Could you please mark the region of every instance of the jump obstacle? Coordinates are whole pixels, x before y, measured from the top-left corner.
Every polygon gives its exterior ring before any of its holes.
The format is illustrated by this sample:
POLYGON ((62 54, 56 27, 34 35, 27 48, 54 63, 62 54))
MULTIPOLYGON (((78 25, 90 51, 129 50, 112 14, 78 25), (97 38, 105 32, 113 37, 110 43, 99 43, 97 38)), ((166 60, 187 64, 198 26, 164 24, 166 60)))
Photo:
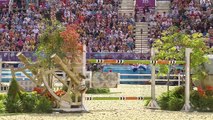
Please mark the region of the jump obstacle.
MULTIPOLYGON (((155 75, 156 77, 155 69, 156 71, 155 65, 158 64, 170 65, 179 64, 185 65, 185 99, 185 103, 182 109, 183 111, 187 111, 187 112, 191 110, 190 99, 190 55, 192 51, 190 48, 186 48, 185 53, 185 61, 177 61, 171 60, 173 61, 163 60, 154 60, 155 54, 154 48, 152 48, 151 51, 151 60, 122 60, 104 59, 91 59, 85 60, 89 63, 93 63, 108 64, 146 64, 146 65, 150 64, 152 69, 151 74, 151 97, 152 99, 148 105, 149 108, 152 109, 158 109, 160 108, 156 101, 155 92, 155 75)), ((119 100, 121 99, 116 98, 119 100)))

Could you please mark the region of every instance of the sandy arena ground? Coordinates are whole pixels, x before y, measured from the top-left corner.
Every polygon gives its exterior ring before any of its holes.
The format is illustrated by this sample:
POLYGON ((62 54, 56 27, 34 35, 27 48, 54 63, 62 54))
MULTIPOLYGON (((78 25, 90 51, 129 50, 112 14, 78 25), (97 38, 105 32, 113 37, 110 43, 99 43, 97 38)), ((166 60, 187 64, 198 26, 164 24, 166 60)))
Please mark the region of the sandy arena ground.
MULTIPOLYGON (((62 114, 58 113, 46 114, 5 114, 0 115, 0 120, 213 120, 213 113, 208 113, 188 112, 190 113, 182 112, 173 112, 169 111, 153 110, 147 109, 143 106, 144 102, 142 101, 86 101, 85 103, 87 107, 90 111, 89 113, 72 113, 62 114)), ((124 85, 120 85, 119 88, 115 89, 111 89, 112 92, 115 92, 115 94, 101 95, 86 95, 89 96, 139 96, 150 97, 150 86, 124 85)), ((158 86, 157 85, 156 90, 157 95, 167 90, 166 86, 158 86)))

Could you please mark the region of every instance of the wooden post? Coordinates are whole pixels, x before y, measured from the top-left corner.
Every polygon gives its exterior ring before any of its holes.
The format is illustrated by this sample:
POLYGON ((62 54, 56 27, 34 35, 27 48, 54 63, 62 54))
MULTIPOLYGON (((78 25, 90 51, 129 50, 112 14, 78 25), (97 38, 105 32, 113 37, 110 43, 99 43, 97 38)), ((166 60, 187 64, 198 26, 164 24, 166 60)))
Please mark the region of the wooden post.
POLYGON ((79 85, 80 83, 81 82, 77 79, 75 74, 69 70, 66 64, 64 64, 62 60, 55 54, 51 56, 52 60, 59 65, 60 65, 61 69, 69 76, 74 83, 74 84, 79 85))

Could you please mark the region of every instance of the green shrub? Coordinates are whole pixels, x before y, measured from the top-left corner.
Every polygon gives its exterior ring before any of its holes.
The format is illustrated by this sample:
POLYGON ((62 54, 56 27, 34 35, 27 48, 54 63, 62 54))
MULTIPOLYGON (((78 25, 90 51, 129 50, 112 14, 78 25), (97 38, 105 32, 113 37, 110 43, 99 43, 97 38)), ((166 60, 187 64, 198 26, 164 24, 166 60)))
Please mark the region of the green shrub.
POLYGON ((5 100, 7 96, 6 94, 0 94, 0 100, 5 100))
POLYGON ((169 106, 168 110, 174 111, 178 111, 181 110, 184 104, 184 99, 183 98, 179 98, 172 96, 171 96, 168 103, 168 108, 169 106))
POLYGON ((6 109, 7 112, 12 113, 21 113, 23 111, 22 106, 21 99, 20 101, 19 95, 15 95, 17 96, 15 98, 11 97, 8 96, 6 99, 5 105, 6 109))
POLYGON ((213 90, 206 90, 205 93, 207 96, 213 96, 213 90))
POLYGON ((199 91, 192 90, 190 94, 190 101, 192 105, 193 109, 198 110, 201 106, 200 105, 200 101, 201 97, 198 92, 199 91))
POLYGON ((25 92, 24 92, 20 94, 22 95, 20 96, 22 103, 23 112, 27 113, 34 112, 36 107, 36 102, 39 100, 37 95, 34 93, 27 92, 29 93, 25 92))
POLYGON ((7 95, 9 97, 11 97, 15 99, 16 95, 21 93, 20 92, 19 86, 16 80, 16 79, 13 78, 11 81, 10 86, 9 84, 9 89, 7 95))
POLYGON ((11 81, 7 95, 6 102, 5 100, 6 111, 10 113, 13 113, 22 112, 22 105, 19 94, 20 94, 19 86, 16 80, 14 79, 11 80, 11 81))
POLYGON ((97 94, 110 93, 110 92, 109 88, 89 88, 86 93, 89 94, 97 94))
POLYGON ((0 100, 0 113, 5 113, 5 109, 6 111, 5 107, 4 102, 3 100, 0 100))
POLYGON ((159 105, 160 106, 162 110, 168 110, 177 111, 181 110, 182 106, 183 108, 184 102, 184 87, 177 87, 171 90, 172 91, 162 93, 157 100, 159 105))
POLYGON ((191 91, 190 98, 191 103, 194 110, 205 112, 212 112, 213 110, 213 103, 212 105, 213 101, 213 96, 209 96, 201 95, 197 92, 199 91, 192 90, 194 91, 191 91))
POLYGON ((37 100, 36 105, 35 112, 38 113, 48 113, 52 112, 52 102, 45 97, 43 96, 38 96, 38 102, 37 100))
POLYGON ((169 106, 168 101, 169 103, 169 95, 168 94, 170 93, 166 92, 163 92, 165 93, 162 93, 159 97, 157 101, 158 101, 158 103, 162 110, 168 110, 169 106))
POLYGON ((182 86, 178 86, 180 87, 175 87, 175 88, 171 90, 171 95, 176 97, 177 98, 183 98, 185 92, 185 88, 182 86))
MULTIPOLYGON (((28 113, 30 112, 43 113, 47 113, 51 112, 52 108, 52 104, 51 101, 46 98, 46 97, 38 95, 39 94, 32 93, 20 92, 18 83, 17 82, 15 79, 12 79, 11 81, 7 95, 7 96, 4 103, 6 111, 10 113, 17 113, 24 112, 28 113)), ((0 101, 0 103, 0 112, 5 110, 3 104, 2 106, 0 101)), ((1 95, 0 96, 0 100, 5 98, 5 96, 1 95)))

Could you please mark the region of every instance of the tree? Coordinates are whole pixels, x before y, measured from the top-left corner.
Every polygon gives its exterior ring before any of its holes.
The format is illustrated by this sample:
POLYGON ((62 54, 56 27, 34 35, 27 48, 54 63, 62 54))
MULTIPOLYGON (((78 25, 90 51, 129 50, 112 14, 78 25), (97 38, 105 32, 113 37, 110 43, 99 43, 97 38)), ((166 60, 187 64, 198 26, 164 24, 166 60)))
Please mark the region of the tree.
POLYGON ((77 58, 79 54, 79 50, 83 51, 81 50, 82 46, 79 42, 79 36, 80 36, 77 32, 78 26, 76 25, 67 25, 66 27, 57 21, 45 21, 46 23, 46 28, 40 36, 39 38, 39 42, 37 52, 38 59, 43 63, 42 66, 46 66, 49 68, 50 68, 54 65, 53 64, 51 60, 51 55, 56 54, 61 58, 66 58, 70 56, 73 58, 71 59, 75 59, 77 58))
POLYGON ((82 44, 79 43, 79 39, 80 35, 77 32, 78 27, 75 25, 68 25, 64 31, 60 33, 60 36, 63 38, 62 51, 67 54, 65 55, 74 62, 76 58, 77 59, 79 58, 83 50, 83 48, 82 44), (80 55, 79 54, 80 52, 80 55))
POLYGON ((62 27, 61 23, 60 23, 56 21, 44 21, 46 25, 46 28, 39 37, 39 41, 37 51, 37 57, 38 59, 41 63, 43 67, 50 68, 54 65, 53 64, 51 60, 51 55, 56 54, 61 57, 63 58, 65 55, 61 49, 63 43, 63 39, 60 35, 60 31, 61 32, 66 28, 62 27))
POLYGON ((11 81, 10 86, 9 84, 9 89, 7 95, 7 96, 13 98, 11 99, 16 99, 14 98, 20 94, 19 84, 18 86, 18 84, 16 80, 16 79, 13 78, 11 81))
POLYGON ((11 113, 22 112, 22 104, 20 98, 20 93, 19 86, 16 80, 13 78, 11 81, 7 95, 7 96, 5 104, 7 112, 11 113))
MULTIPOLYGON (((153 46, 157 51, 157 55, 156 53, 155 59, 168 60, 175 60, 180 61, 185 60, 185 48, 190 48, 194 51, 191 54, 191 60, 190 65, 192 69, 196 69, 197 68, 201 65, 208 61, 208 59, 205 55, 211 51, 206 45, 201 33, 195 33, 191 35, 187 34, 182 31, 181 31, 176 27, 170 27, 170 28, 162 33, 162 37, 154 42, 153 46)), ((159 65, 160 67, 160 73, 168 73, 168 65, 159 65)))

